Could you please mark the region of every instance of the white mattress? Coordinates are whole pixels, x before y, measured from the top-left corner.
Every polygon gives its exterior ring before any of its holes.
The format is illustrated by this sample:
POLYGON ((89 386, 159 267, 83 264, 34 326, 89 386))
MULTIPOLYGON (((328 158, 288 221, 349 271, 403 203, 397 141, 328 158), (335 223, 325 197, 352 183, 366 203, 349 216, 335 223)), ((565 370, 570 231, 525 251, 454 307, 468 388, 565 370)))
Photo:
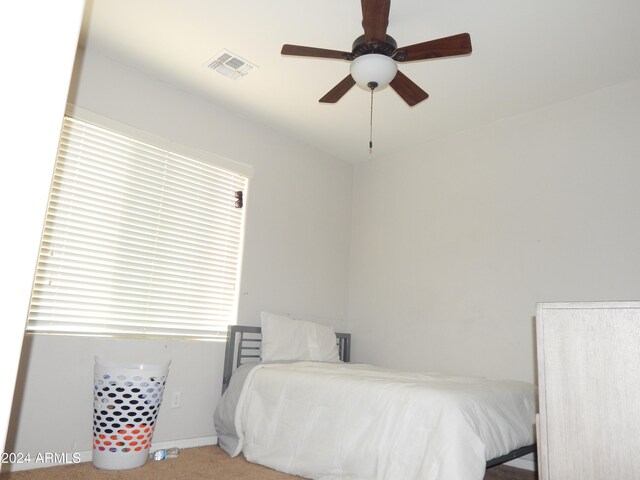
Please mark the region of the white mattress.
POLYGON ((242 451, 248 460, 288 473, 314 479, 465 480, 482 480, 487 460, 504 455, 513 450, 533 443, 536 406, 536 391, 533 385, 521 382, 401 372, 360 364, 297 362, 286 364, 262 364, 241 367, 234 376, 216 411, 215 424, 221 446, 233 457, 242 451))

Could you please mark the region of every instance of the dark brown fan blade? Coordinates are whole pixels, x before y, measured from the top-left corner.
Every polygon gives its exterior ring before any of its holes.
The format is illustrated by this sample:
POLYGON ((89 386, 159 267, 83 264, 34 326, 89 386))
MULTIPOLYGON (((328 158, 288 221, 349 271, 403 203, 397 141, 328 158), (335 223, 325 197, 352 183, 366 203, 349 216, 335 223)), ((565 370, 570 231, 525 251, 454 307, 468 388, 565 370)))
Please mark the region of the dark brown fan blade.
POLYGON ((284 55, 314 57, 346 60, 351 54, 351 52, 346 52, 326 49, 318 48, 286 44, 282 46, 281 54, 284 55))
POLYGON ((355 85, 355 81, 351 75, 348 75, 318 101, 324 103, 335 103, 341 98, 355 85))
POLYGON ((467 54, 471 53, 472 49, 470 37, 469 33, 465 33, 399 48, 394 52, 393 57, 396 61, 401 62, 447 57, 467 54))
POLYGON ((362 24, 364 31, 365 42, 376 41, 384 43, 386 38, 386 31, 388 24, 390 5, 390 0, 361 0, 362 12, 363 17, 362 24))
POLYGON ((428 98, 428 94, 401 72, 397 71, 396 75, 389 85, 394 89, 409 106, 413 106, 428 98))

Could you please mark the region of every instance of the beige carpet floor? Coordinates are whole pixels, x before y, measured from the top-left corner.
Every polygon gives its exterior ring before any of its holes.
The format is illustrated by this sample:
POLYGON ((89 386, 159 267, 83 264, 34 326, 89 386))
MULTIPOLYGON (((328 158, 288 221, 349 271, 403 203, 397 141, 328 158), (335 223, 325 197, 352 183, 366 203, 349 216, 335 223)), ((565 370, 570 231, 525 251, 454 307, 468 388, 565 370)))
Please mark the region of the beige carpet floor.
MULTIPOLYGON (((262 466, 249 463, 242 456, 231 458, 217 446, 207 446, 180 450, 179 457, 158 462, 148 461, 142 468, 120 471, 108 471, 95 469, 90 462, 78 464, 45 468, 0 475, 0 480, 200 480, 293 480, 302 478, 288 475, 262 466)), ((484 480, 536 480, 537 476, 534 472, 503 466, 497 466, 488 470, 484 480)))

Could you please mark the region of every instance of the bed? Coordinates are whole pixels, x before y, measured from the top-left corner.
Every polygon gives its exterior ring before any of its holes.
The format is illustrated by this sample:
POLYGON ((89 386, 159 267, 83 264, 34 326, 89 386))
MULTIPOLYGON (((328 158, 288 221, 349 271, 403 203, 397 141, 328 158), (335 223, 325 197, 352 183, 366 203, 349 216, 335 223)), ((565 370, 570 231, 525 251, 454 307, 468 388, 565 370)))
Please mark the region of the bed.
POLYGON ((397 371, 349 362, 351 339, 349 334, 333 333, 339 362, 301 360, 261 361, 264 349, 261 327, 231 326, 228 332, 223 379, 223 395, 216 409, 214 420, 220 446, 232 457, 243 452, 247 460, 287 473, 313 479, 364 479, 483 480, 486 468, 535 452, 534 438, 536 403, 535 386, 526 383, 397 371))

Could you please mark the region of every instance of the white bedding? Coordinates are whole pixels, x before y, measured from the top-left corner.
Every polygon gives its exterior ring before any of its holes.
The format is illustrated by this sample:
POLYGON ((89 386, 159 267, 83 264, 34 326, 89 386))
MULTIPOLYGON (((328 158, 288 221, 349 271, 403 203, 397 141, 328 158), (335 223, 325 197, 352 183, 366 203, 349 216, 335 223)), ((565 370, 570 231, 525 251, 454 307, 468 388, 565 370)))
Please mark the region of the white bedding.
POLYGON ((402 372, 358 364, 297 362, 286 364, 259 364, 237 372, 216 410, 215 423, 221 446, 233 457, 242 451, 248 460, 285 472, 314 479, 465 480, 482 480, 487 460, 504 455, 514 449, 534 443, 536 388, 528 383, 402 372))

